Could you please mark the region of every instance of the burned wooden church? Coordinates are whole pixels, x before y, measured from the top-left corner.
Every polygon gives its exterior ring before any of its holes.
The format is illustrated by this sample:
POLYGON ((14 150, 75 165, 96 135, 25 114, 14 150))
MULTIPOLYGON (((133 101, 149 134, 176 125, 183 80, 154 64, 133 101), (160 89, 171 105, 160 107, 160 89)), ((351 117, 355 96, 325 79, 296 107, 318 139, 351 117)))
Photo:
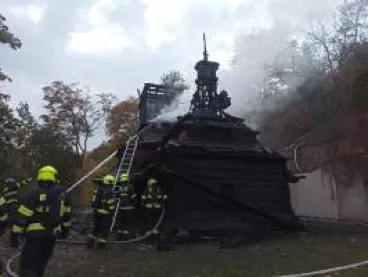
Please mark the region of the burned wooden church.
POLYGON ((251 129, 240 119, 224 112, 231 104, 226 91, 217 92, 218 79, 216 73, 220 64, 209 60, 205 47, 204 58, 194 66, 197 72, 196 89, 192 99, 190 111, 186 115, 179 117, 174 121, 154 120, 166 105, 170 105, 177 95, 160 85, 146 84, 140 96, 140 124, 139 139, 132 169, 132 173, 138 186, 138 192, 143 190, 145 176, 155 175, 169 196, 164 219, 165 227, 168 231, 178 230, 204 232, 223 231, 228 232, 245 232, 279 228, 295 228, 299 226, 298 220, 291 207, 289 192, 289 183, 294 181, 286 166, 286 159, 276 152, 269 149, 257 140, 258 132, 251 129))

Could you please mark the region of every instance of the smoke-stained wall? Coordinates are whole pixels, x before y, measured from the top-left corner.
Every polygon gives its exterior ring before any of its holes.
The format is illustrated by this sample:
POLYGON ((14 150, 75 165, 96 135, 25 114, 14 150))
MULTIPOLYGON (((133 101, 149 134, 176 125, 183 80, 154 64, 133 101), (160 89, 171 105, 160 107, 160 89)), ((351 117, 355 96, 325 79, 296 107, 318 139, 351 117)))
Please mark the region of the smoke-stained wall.
POLYGON ((337 210, 336 191, 336 187, 333 178, 323 173, 321 169, 319 169, 314 172, 305 174, 306 178, 300 181, 299 183, 290 185, 291 200, 293 209, 298 216, 306 216, 333 219, 337 219, 338 214, 337 210))
POLYGON ((349 186, 338 185, 332 175, 320 168, 313 172, 305 174, 306 179, 302 180, 297 184, 290 185, 291 200, 293 209, 298 216, 304 216, 355 222, 368 222, 368 191, 364 183, 363 178, 355 178, 349 186))

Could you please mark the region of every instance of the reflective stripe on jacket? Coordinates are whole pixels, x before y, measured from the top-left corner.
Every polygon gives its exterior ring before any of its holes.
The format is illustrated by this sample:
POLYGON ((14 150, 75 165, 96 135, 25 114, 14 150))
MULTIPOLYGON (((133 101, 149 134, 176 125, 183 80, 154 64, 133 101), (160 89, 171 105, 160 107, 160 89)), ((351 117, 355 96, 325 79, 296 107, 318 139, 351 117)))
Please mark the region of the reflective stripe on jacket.
POLYGON ((8 215, 5 210, 5 198, 1 196, 0 197, 0 229, 4 227, 5 227, 5 225, 8 219, 8 215))
POLYGON ((137 204, 137 196, 132 185, 129 183, 118 183, 117 188, 118 194, 120 201, 120 210, 131 210, 136 208, 137 204))
POLYGON ((115 212, 116 208, 117 201, 114 196, 112 189, 108 188, 99 187, 98 189, 95 189, 94 194, 91 205, 98 214, 103 215, 111 215, 115 212))
POLYGON ((160 186, 159 188, 158 184, 153 184, 155 185, 147 186, 147 188, 146 188, 141 196, 141 205, 146 208, 149 209, 158 209, 162 208, 163 204, 168 197, 167 196, 167 195, 161 193, 160 186))
POLYGON ((66 195, 65 190, 62 186, 52 185, 48 188, 39 188, 30 193, 27 197, 26 201, 19 206, 17 212, 12 228, 12 233, 24 233, 40 237, 45 236, 52 236, 56 235, 62 231, 69 231, 71 224, 71 211, 70 202, 66 195))

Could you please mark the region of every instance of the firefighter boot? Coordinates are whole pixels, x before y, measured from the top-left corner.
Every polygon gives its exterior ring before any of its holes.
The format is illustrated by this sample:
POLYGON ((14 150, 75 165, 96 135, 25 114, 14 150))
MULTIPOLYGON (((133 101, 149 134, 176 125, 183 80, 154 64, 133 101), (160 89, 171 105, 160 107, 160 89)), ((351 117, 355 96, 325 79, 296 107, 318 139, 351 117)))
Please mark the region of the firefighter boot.
POLYGON ((106 248, 106 240, 104 240, 98 239, 97 242, 97 248, 98 250, 102 250, 106 248))
POLYGON ((118 241, 124 241, 130 239, 130 232, 128 230, 124 230, 122 231, 118 231, 116 235, 118 241))
POLYGON ((88 238, 86 246, 87 249, 91 249, 93 248, 95 243, 95 239, 93 237, 89 237, 91 238, 88 238))

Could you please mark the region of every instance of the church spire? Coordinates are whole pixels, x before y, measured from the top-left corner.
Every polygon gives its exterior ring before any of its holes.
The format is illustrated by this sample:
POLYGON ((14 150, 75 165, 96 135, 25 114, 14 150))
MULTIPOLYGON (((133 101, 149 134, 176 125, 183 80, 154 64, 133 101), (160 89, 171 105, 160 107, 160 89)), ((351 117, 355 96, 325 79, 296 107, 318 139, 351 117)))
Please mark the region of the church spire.
POLYGON ((203 50, 204 61, 208 61, 208 55, 207 51, 206 36, 204 32, 203 34, 203 38, 204 52, 203 50))

